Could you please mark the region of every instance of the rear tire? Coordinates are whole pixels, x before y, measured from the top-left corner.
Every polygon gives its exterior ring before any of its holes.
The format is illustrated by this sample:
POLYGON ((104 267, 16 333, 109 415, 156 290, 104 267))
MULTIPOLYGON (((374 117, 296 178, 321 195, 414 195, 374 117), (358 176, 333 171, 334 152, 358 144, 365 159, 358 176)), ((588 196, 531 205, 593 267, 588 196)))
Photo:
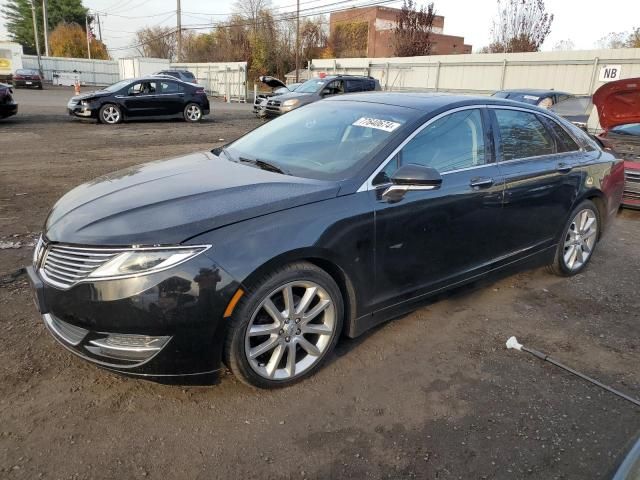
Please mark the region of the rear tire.
POLYGON ((321 367, 335 346, 342 330, 344 305, 340 290, 331 276, 327 272, 308 262, 297 262, 275 270, 256 281, 246 292, 236 307, 226 335, 224 353, 225 363, 239 380, 251 386, 268 389, 285 387, 293 384, 311 375, 321 367))
POLYGON ((190 103, 185 106, 183 113, 184 118, 186 122, 193 123, 199 122, 203 116, 201 107, 195 103, 190 103))
POLYGON ((98 118, 101 123, 111 125, 119 124, 122 120, 122 114, 121 110, 117 105, 113 104, 105 104, 100 108, 98 118))
POLYGON ((584 270, 588 264, 596 247, 600 230, 600 216, 597 207, 589 200, 584 200, 571 213, 559 241, 553 263, 549 267, 551 272, 560 276, 573 276, 584 270))

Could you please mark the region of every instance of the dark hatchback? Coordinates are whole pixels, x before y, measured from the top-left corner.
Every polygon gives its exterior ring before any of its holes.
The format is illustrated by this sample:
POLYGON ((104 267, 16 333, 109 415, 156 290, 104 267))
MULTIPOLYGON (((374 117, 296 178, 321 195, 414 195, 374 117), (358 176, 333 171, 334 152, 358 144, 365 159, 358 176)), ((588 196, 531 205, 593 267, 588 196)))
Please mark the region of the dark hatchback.
POLYGON ((13 93, 11 86, 6 84, 0 83, 0 119, 4 119, 17 114, 18 108, 18 104, 15 103, 12 93, 13 93))
POLYGON ((430 296, 507 268, 546 264, 559 275, 570 276, 582 272, 619 205, 624 182, 622 163, 579 129, 543 109, 498 99, 440 95, 376 93, 335 97, 309 105, 261 126, 223 148, 129 168, 94 180, 70 191, 51 209, 28 271, 39 310, 49 331, 66 348, 89 361, 115 371, 152 378, 213 373, 225 363, 244 383, 267 388, 289 385, 311 374, 325 361, 341 335, 355 337, 378 324, 412 310, 430 296))
POLYGON ((72 97, 67 106, 69 114, 75 116, 83 118, 92 118, 106 124, 117 124, 125 120, 147 118, 174 117, 182 117, 188 122, 199 122, 203 116, 210 113, 210 106, 207 95, 203 87, 171 78, 147 77, 121 81, 98 91, 72 97))

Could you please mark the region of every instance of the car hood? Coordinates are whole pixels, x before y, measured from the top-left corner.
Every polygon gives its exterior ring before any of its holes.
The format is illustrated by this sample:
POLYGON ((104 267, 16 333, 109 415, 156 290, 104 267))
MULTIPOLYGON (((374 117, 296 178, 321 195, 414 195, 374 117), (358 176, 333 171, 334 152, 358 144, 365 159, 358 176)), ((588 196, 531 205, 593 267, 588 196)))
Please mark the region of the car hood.
POLYGON ((49 241, 90 245, 162 245, 177 244, 202 233, 232 223, 336 196, 339 188, 336 183, 320 181, 279 174, 220 158, 207 152, 135 166, 101 177, 77 187, 66 194, 55 204, 46 221, 45 234, 49 241))
POLYGON ((283 101, 290 99, 297 98, 301 99, 304 98, 308 97, 313 94, 310 93, 292 92, 288 93, 285 93, 281 95, 278 95, 278 100, 283 101))
POLYGON ((632 79, 620 80, 608 83, 600 87, 593 95, 593 102, 597 109, 599 118, 600 124, 605 130, 621 125, 631 123, 640 123, 640 78, 634 78, 632 79))
POLYGON ((271 88, 276 88, 283 87, 287 88, 286 84, 280 80, 274 77, 270 76, 260 76, 259 79, 261 82, 265 84, 271 88))
POLYGON ((111 92, 104 90, 98 90, 96 91, 88 92, 84 94, 72 97, 72 100, 77 101, 77 102, 91 98, 95 98, 108 96, 111 95, 111 92))

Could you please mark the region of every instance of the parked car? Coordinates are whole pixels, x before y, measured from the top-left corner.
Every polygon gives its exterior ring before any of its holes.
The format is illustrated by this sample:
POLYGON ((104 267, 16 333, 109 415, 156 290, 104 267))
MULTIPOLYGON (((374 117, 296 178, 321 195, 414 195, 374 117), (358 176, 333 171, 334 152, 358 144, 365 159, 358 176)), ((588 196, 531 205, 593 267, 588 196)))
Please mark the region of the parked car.
POLYGON ((270 97, 281 95, 295 91, 303 83, 295 83, 287 85, 277 78, 270 76, 262 76, 258 79, 272 89, 271 93, 262 93, 256 94, 254 101, 253 112, 257 117, 261 118, 265 116, 266 103, 270 97))
POLYGON ((581 95, 579 96, 573 96, 551 106, 549 109, 558 115, 566 119, 583 130, 588 131, 588 121, 593 109, 592 97, 588 95, 581 95))
POLYGON ((619 206, 624 182, 622 163, 577 128, 546 110, 487 97, 385 93, 365 93, 331 97, 268 122, 222 148, 130 168, 89 182, 65 194, 50 211, 28 272, 43 321, 57 341, 82 358, 111 370, 146 377, 212 373, 224 363, 244 382, 263 388, 286 386, 311 374, 325 361, 342 334, 355 337, 376 325, 410 311, 432 295, 500 271, 526 265, 547 264, 559 275, 571 276, 583 271, 619 206))
POLYGON ((13 75, 12 80, 13 86, 16 88, 23 87, 32 88, 34 87, 39 89, 43 89, 43 81, 41 76, 38 70, 34 69, 17 69, 13 75))
POLYGON ((493 96, 538 106, 542 108, 547 108, 573 97, 573 95, 565 92, 559 92, 552 89, 551 90, 535 89, 515 89, 511 90, 503 90, 495 92, 493 96))
POLYGON ((154 74, 154 76, 168 76, 173 77, 188 83, 192 83, 197 84, 197 80, 192 72, 185 70, 163 70, 154 74))
POLYGON ((275 117, 291 111, 304 105, 332 96, 347 93, 351 93, 381 90, 379 82, 372 77, 345 75, 335 75, 322 78, 313 78, 305 82, 297 88, 295 92, 287 93, 280 95, 276 98, 269 99, 266 104, 265 112, 267 117, 275 117))
POLYGON ((605 130, 597 136, 607 149, 613 150, 617 155, 624 159, 625 177, 625 188, 622 202, 625 207, 640 208, 640 78, 633 78, 608 83, 600 87, 593 95, 593 102, 597 109, 600 126, 605 130))
POLYGON ((210 107, 207 95, 203 87, 171 78, 152 77, 123 80, 101 90, 74 97, 67 104, 69 114, 75 116, 83 118, 94 118, 105 124, 117 124, 124 120, 155 117, 181 116, 188 122, 196 122, 201 120, 203 116, 210 113, 210 107))
POLYGON ((12 95, 13 92, 11 86, 6 84, 0 83, 0 120, 11 116, 17 114, 18 106, 15 102, 12 95))

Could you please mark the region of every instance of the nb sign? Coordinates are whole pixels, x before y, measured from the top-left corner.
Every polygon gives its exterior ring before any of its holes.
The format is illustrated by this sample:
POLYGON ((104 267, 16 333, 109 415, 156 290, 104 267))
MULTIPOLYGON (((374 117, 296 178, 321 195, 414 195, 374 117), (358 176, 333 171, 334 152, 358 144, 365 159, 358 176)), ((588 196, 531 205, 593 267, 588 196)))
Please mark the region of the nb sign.
POLYGON ((612 81, 619 80, 621 75, 621 65, 605 65, 601 67, 599 75, 599 82, 608 82, 612 81))

